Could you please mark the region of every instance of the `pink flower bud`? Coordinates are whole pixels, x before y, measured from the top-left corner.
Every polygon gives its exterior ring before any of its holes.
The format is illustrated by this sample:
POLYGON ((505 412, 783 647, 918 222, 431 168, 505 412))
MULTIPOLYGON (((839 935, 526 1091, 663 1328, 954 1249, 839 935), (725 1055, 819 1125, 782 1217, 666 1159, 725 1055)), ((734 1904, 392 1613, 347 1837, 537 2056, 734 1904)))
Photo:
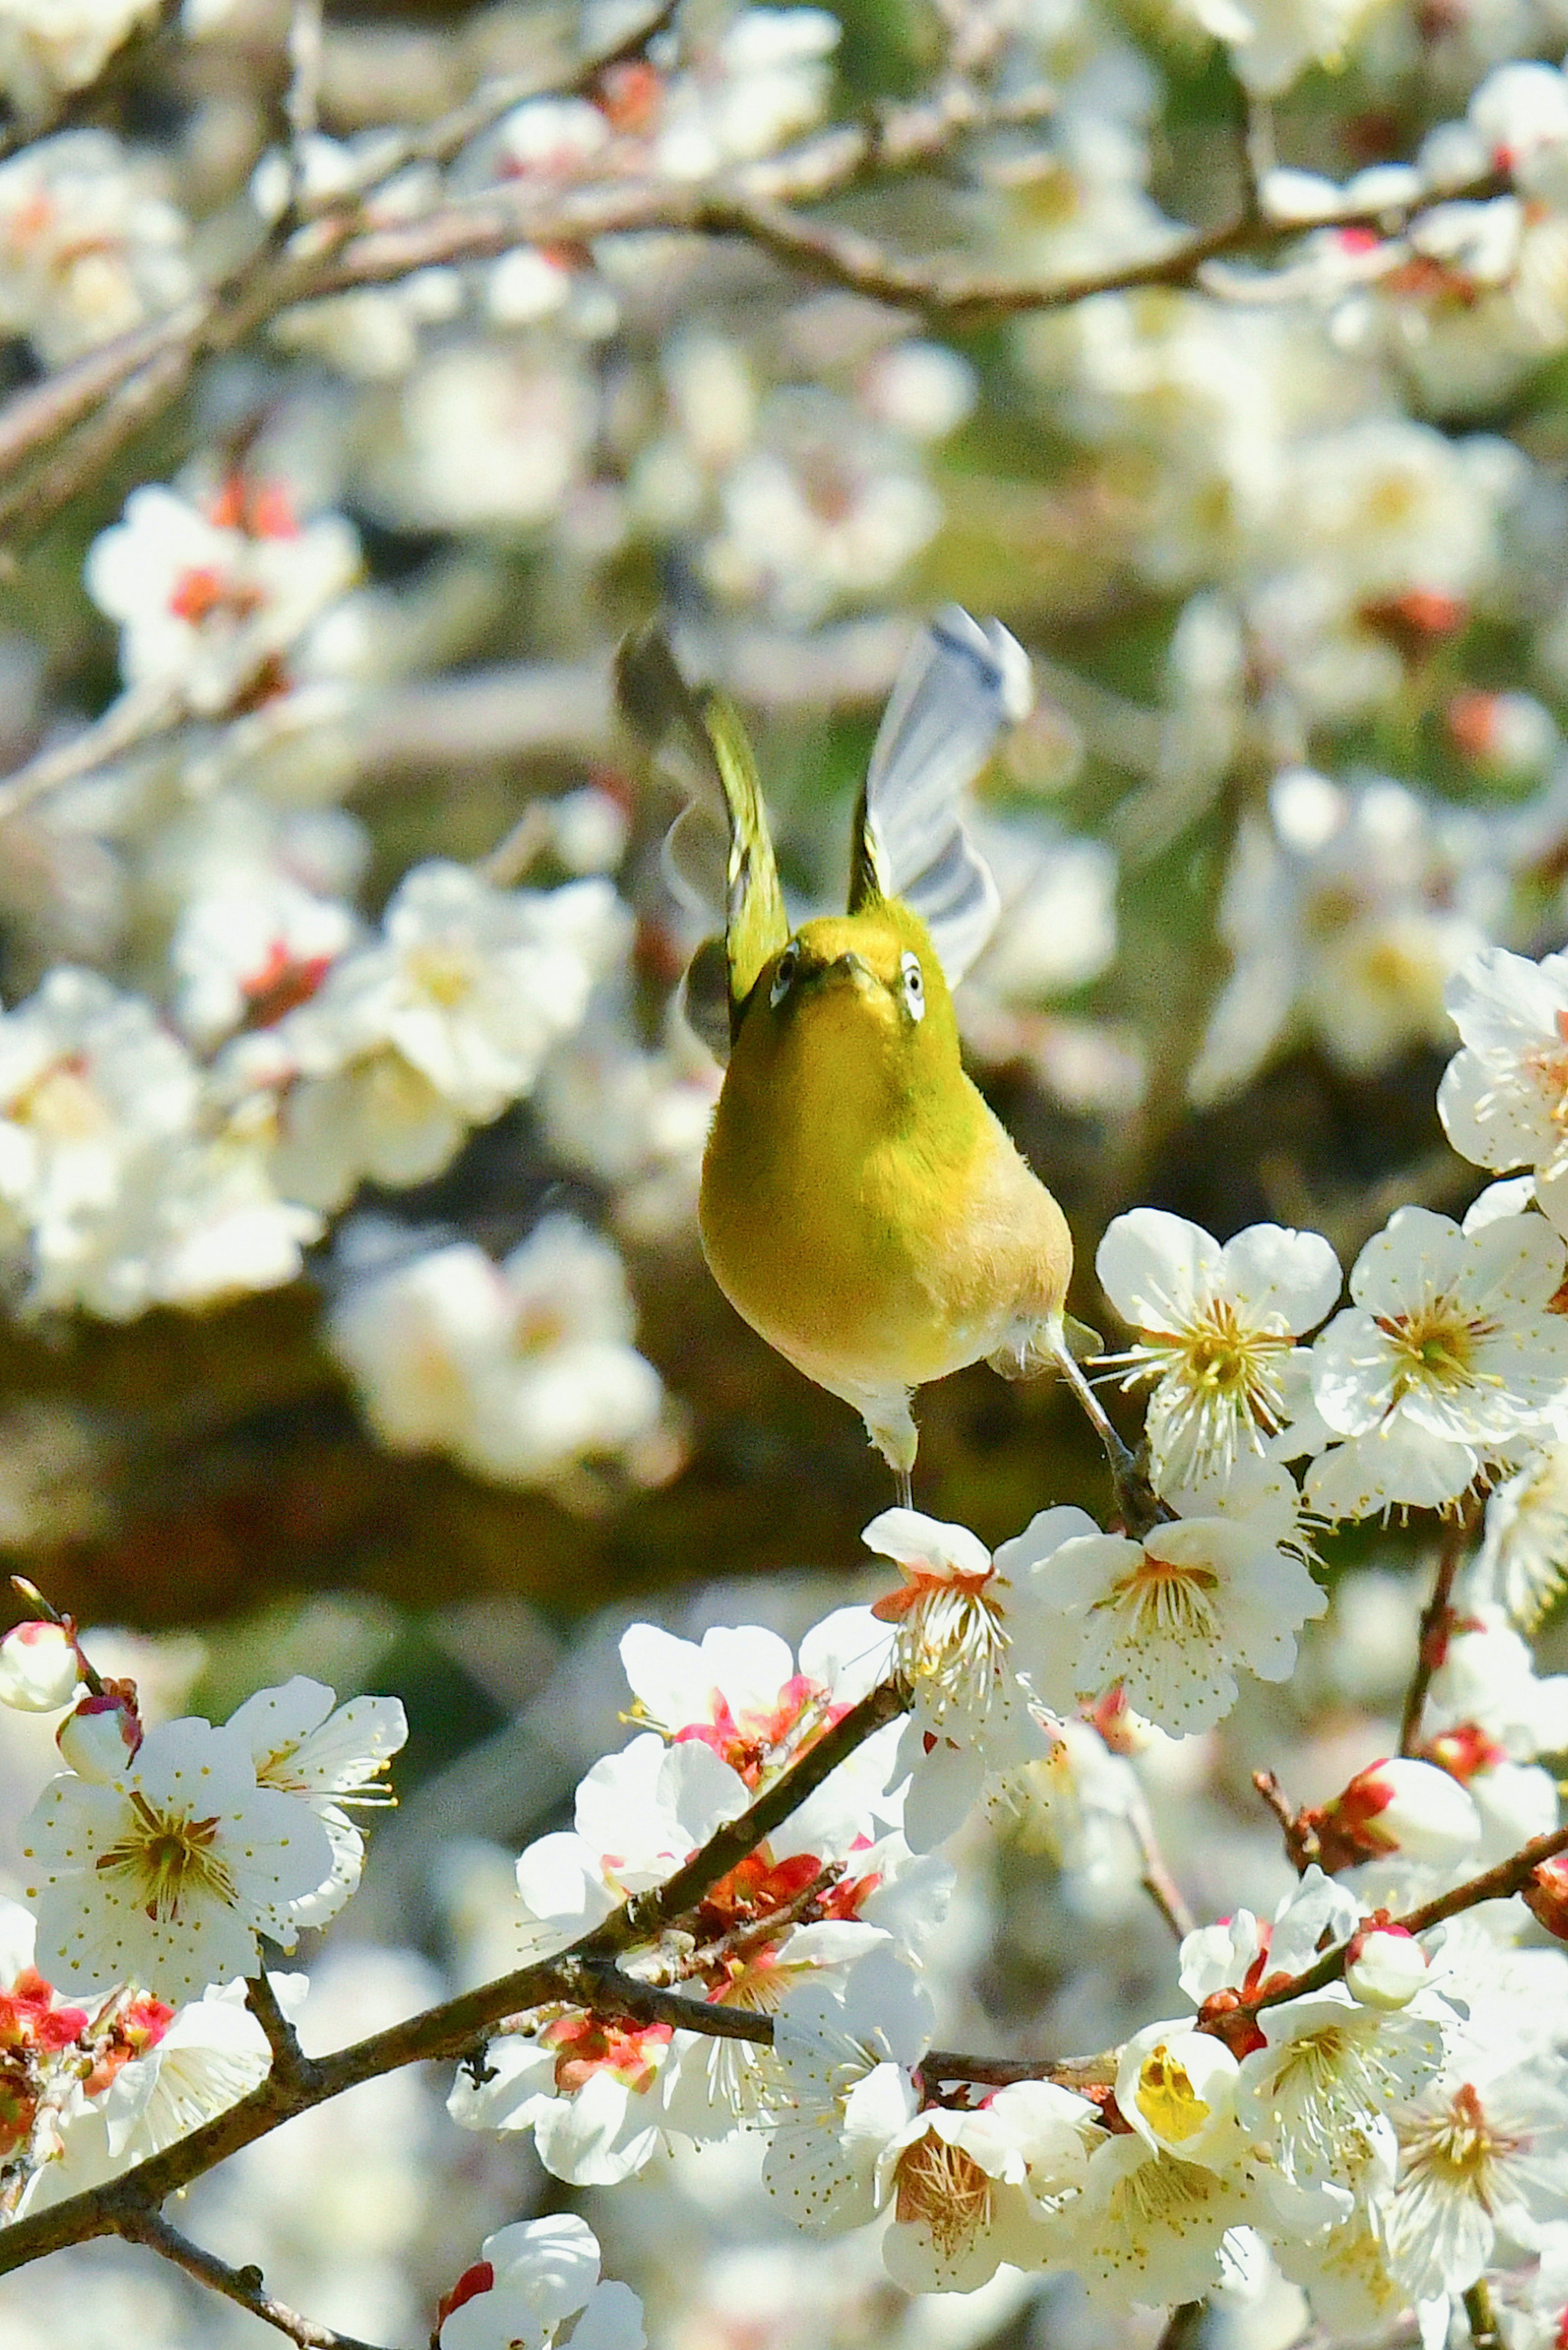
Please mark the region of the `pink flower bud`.
POLYGON ((482 2260, 467 2269, 450 2290, 439 2299, 437 2314, 437 2334, 454 2312, 477 2296, 493 2290, 495 2282, 494 2270, 491 2262, 482 2260))
POLYGON ((62 1626, 46 1621, 29 1621, 13 1627, 0 1641, 0 1702, 23 1711, 49 1712, 70 1704, 80 1677, 76 1648, 70 1635, 62 1626))
POLYGON ((85 1697, 57 1731, 57 1742, 67 1762, 81 1778, 104 1784, 118 1777, 141 1743, 142 1729, 132 1699, 113 1686, 106 1688, 101 1695, 85 1697))
POLYGON ((1445 1771, 1425 1762, 1399 1756, 1380 1761, 1356 1774, 1337 1798, 1311 1817, 1320 1837, 1322 1865, 1329 1874, 1354 1862, 1396 1851, 1420 1861, 1447 1866, 1461 1858, 1480 1842, 1481 1818, 1469 1794, 1445 1771))
POLYGON ((1522 1899, 1540 1923, 1555 1938, 1568 1942, 1568 1855, 1559 1854, 1540 1864, 1521 1889, 1522 1899))
POLYGON ((1359 2003, 1375 2009, 1396 2010, 1404 2007, 1427 1981, 1428 1960, 1419 1942, 1402 1928, 1376 1925, 1357 1933, 1352 1939, 1345 1970, 1345 1984, 1359 2003))

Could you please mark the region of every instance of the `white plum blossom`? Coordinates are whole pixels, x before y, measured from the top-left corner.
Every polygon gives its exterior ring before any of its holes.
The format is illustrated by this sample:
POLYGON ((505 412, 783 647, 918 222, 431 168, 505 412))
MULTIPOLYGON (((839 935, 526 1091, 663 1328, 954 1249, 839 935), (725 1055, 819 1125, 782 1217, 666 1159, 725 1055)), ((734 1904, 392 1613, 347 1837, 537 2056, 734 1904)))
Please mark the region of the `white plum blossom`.
POLYGON ((51 1780, 22 1827, 22 1846, 37 1914, 39 1963, 60 1986, 106 1990, 130 1981, 165 1997, 182 1998, 256 1970, 258 1932, 292 1949, 297 1931, 293 1905, 320 1891, 332 1877, 333 1855, 325 1827, 306 1803, 258 1785, 244 1736, 193 1719, 156 1725, 110 1781, 95 1783, 72 1772, 51 1780))
POLYGON ((157 1304, 193 1309, 249 1292, 281 1286, 300 1274, 304 1249, 321 1238, 326 1225, 317 1211, 277 1194, 263 1154, 238 1137, 152 1141, 123 1159, 115 1191, 106 1197, 50 1201, 36 1220, 32 1236, 34 1279, 26 1302, 34 1311, 80 1306, 104 1319, 127 1322, 157 1304))
POLYGON ((1449 1633, 1428 1690, 1427 1723, 1440 1731, 1459 1728, 1479 1732, 1512 1760, 1523 1761, 1561 1749, 1568 1717, 1568 1675, 1538 1675, 1532 1649, 1495 1605, 1478 1598, 1469 1603, 1449 1633))
POLYGON ((342 516, 324 515, 302 526, 282 488, 232 477, 202 506, 163 485, 149 484, 131 492, 122 520, 93 542, 83 575, 89 593, 106 615, 121 624, 120 666, 128 687, 160 688, 197 712, 220 714, 259 690, 275 691, 288 680, 279 665, 312 625, 352 584, 358 567, 358 536, 342 516))
POLYGON ((348 907, 306 889, 285 873, 261 884, 249 876, 244 887, 202 893, 189 901, 176 926, 168 958, 179 987, 176 1013, 182 1030, 200 1047, 210 1049, 236 1028, 268 1025, 314 993, 332 965, 355 940, 358 922, 348 907))
POLYGON ((1527 2072, 1514 2067, 1456 2080, 1451 2076, 1422 2093, 1395 2116, 1400 2166, 1384 2220, 1389 2266, 1412 2300, 1465 2292, 1490 2262, 1499 2230, 1516 2244, 1533 2245, 1543 2224, 1560 2219, 1568 2188, 1568 2084, 1559 2064, 1527 2072))
POLYGON ((227 1723, 249 1743, 257 1783, 305 1800, 321 1819, 332 1847, 333 1866, 329 1883, 293 1907, 300 1926, 320 1927, 339 1911, 358 1885, 364 1859, 365 1835, 348 1815, 348 1808, 383 1805, 396 1800, 380 1780, 407 1739, 408 1724, 402 1703, 395 1698, 363 1696, 337 1708, 334 1691, 303 1675, 280 1687, 260 1690, 242 1704, 227 1723))
POLYGON ((0 1193, 19 1217, 112 1204, 118 1197, 126 1163, 140 1145, 183 1137, 192 1129, 197 1107, 200 1077, 191 1055, 140 997, 122 993, 96 972, 63 965, 51 972, 35 996, 0 1016, 0 1193))
POLYGON ((1127 1365, 1123 1385, 1152 1381, 1146 1429, 1158 1482, 1181 1484, 1229 1466, 1241 1450, 1262 1452, 1300 1408, 1292 1383, 1296 1363, 1293 1341, 1324 1319, 1339 1297, 1341 1274, 1333 1249, 1321 1236, 1263 1224, 1247 1228, 1221 1247, 1200 1227, 1162 1211, 1139 1207, 1112 1221, 1096 1251, 1096 1273, 1114 1307, 1141 1335, 1126 1355, 1110 1359, 1127 1365))
POLYGON ((1331 1984, 1321 1991, 1264 2006, 1257 2015, 1261 2044, 1242 2056, 1236 2090, 1238 2116, 1271 2150, 1285 2174, 1299 2185, 1354 2187, 1393 2151, 1389 2113, 1435 2078, 1445 2054, 1440 2002, 1419 2012, 1393 2012, 1360 2002, 1345 1984, 1331 1984))
MULTIPOLYGON (((145 159, 133 159, 107 130, 76 129, 29 143, 0 164, 0 322, 8 331, 27 337, 45 363, 57 367, 170 309, 188 296, 193 281, 189 255, 190 226, 145 159)), ((5 19, 0 17, 0 72, 5 71, 5 19)))
MULTIPOLYGON (((875 1604, 875 1617, 896 1627, 892 1660, 914 1690, 912 1705, 897 1749, 893 1778, 909 1777, 903 1814, 905 1832, 916 1850, 928 1850, 958 1827, 981 1792, 987 1774, 1004 1774, 1049 1753, 1050 1739, 1031 1679, 1047 1665, 1054 1632, 1025 1535, 992 1555, 971 1532, 902 1507, 884 1511, 865 1528, 862 1538, 873 1550, 897 1562, 905 1578, 902 1587, 875 1604)), ((1056 1513, 1087 1528, 1093 1524, 1080 1511, 1056 1513)))
MULTIPOLYGON (((1304 1029, 1322 1042, 1334 1062, 1354 1073, 1376 1073, 1414 1043, 1447 1044, 1451 1031, 1442 995, 1449 976, 1481 945, 1501 910, 1505 885, 1494 840, 1473 814, 1432 803, 1396 780, 1381 777, 1345 785, 1303 766, 1288 766, 1274 777, 1264 814, 1247 814, 1241 824, 1220 913, 1220 931, 1231 954, 1231 974, 1217 1000, 1189 1085, 1195 1101, 1208 1102, 1231 1094, 1253 1076, 1282 1041, 1304 1029)), ((1343 645, 1324 649, 1315 625, 1308 636, 1334 681, 1355 672, 1343 645)), ((1286 582, 1285 610, 1299 617, 1303 598, 1300 580, 1286 582)))
POLYGON ((365 1174, 396 1186, 423 1180, 448 1164, 469 1126, 487 1122, 534 1086, 549 1050, 582 1023, 595 984, 625 951, 628 919, 611 885, 597 877, 551 890, 500 890, 466 868, 435 859, 408 872, 385 910, 381 936, 337 957, 311 997, 279 1021, 268 1042, 280 1090, 275 1179, 291 1195, 327 1208, 341 1206, 365 1174))
POLYGON ((272 2053, 262 2027, 245 2002, 243 1986, 237 1982, 182 2005, 152 2047, 117 2072, 102 2102, 108 2152, 115 2163, 126 2167, 161 2150, 256 2088, 271 2069, 272 2053))
POLYGON ((1085 2178, 1090 2145, 1100 2137, 1099 2116, 1090 2101, 1052 2082, 1023 2081, 999 2088, 969 2110, 932 2106, 918 2112, 888 2144, 879 2158, 876 2200, 892 2207, 893 2220, 881 2238, 888 2272, 907 2292, 972 2292, 990 2279, 1002 2262, 1033 2272, 1064 2264, 1071 2258, 1071 2209, 1085 2178))
POLYGON ((506 2226, 483 2240, 480 2260, 441 2301, 437 2350, 551 2350, 561 2327, 575 2319, 569 2338, 583 2350, 642 2350, 646 2338, 639 2298, 623 2283, 601 2281, 599 2245, 587 2223, 576 2215, 563 2213, 506 2226))
POLYGON ((1010 1549, 1030 1566, 1032 1589, 1039 1603, 1058 1611, 1061 1670, 1081 1699, 1096 1699, 1119 1685, 1132 1708, 1176 1735, 1211 1728, 1236 1703, 1238 1670, 1282 1680, 1294 1668, 1296 1629, 1327 1605, 1303 1561, 1296 1491, 1287 1473, 1243 1454, 1227 1477, 1212 1477, 1166 1496, 1179 1514, 1152 1526, 1140 1541, 1102 1532, 1072 1509, 1043 1512, 1010 1549))
MULTIPOLYGON (((660 1883, 705 1843, 717 1826, 744 1811, 751 1794, 740 1776, 698 1739, 670 1744, 649 1731, 594 1767, 577 1789, 576 1830, 546 1835, 524 1852, 516 1872, 526 1920, 524 1947, 530 1957, 553 1955, 608 1916, 627 1897, 660 1883)), ((532 2128, 540 2159, 556 2175, 580 2184, 612 2184, 644 2166, 663 2142, 669 2120, 659 2091, 673 2034, 668 2025, 636 2026, 566 2010, 536 2018, 529 2033, 511 2033, 489 2043, 482 2076, 462 2072, 448 2101, 452 2116, 465 2127, 508 2132, 532 2128)))
POLYGON ((1445 1073, 1438 1093, 1439 1114, 1453 1147, 1476 1163, 1502 1171, 1529 1166, 1544 1186, 1568 1174, 1568 954, 1548 954, 1538 962, 1490 946, 1469 959, 1449 982, 1446 1004, 1464 1043, 1445 1073))
POLYGON ((1153 2022, 1132 2035, 1122 2051, 1115 2085, 1117 2108, 1131 2127, 1154 2151, 1211 2168, 1226 2168, 1235 2158, 1239 2060, 1220 2037, 1197 2030, 1189 2019, 1153 2022))
POLYGON ((659 1420, 664 1393, 658 1374, 630 1343, 636 1315, 614 1246, 563 1212, 546 1217, 499 1267, 474 1244, 459 1242, 348 1282, 327 1325, 330 1347, 354 1382, 375 1434, 394 1451, 445 1451, 477 1476, 507 1485, 539 1485, 561 1479, 587 1458, 619 1453, 650 1435, 659 1420))
POLYGON ((1262 1921, 1243 1907, 1224 1922, 1189 1932, 1181 1942, 1180 1987, 1198 2006, 1220 1991, 1254 1992, 1267 1975, 1297 1973, 1314 1962, 1324 1944, 1348 1941, 1363 1916, 1355 1898, 1314 1863, 1280 1903, 1272 1922, 1262 1921))
POLYGON ((1199 2297, 1219 2280, 1221 2241, 1229 2230, 1254 2219, 1248 2181, 1240 2168, 1241 2144, 1235 2165, 1224 2170, 1183 2161, 1156 2150, 1140 2135, 1131 2132, 1106 2138, 1094 2149, 1075 2213, 1073 2263, 1093 2299, 1116 2308, 1168 2305, 1199 2297))
POLYGON ((1314 1462, 1306 1485, 1309 1504, 1329 1517, 1363 1516, 1397 1505, 1441 1507, 1463 1493, 1502 1447, 1540 1427, 1568 1378, 1568 1322, 1548 1311, 1563 1271, 1563 1243, 1544 1219, 1532 1213, 1506 1216, 1469 1232, 1429 1209, 1401 1207, 1362 1251, 1350 1278, 1353 1306, 1337 1315, 1313 1345, 1312 1378, 1314 1402, 1326 1427, 1344 1440, 1314 1462))
POLYGON ((1335 1798, 1313 1814, 1328 1866, 1342 1866, 1354 1858, 1391 1854, 1439 1867, 1449 1867, 1471 1856, 1481 1840, 1482 1824, 1476 1804, 1452 1773, 1417 1757, 1397 1756, 1377 1761, 1357 1773, 1335 1798))
POLYGON ((1568 1439, 1552 1435, 1529 1449, 1516 1473, 1496 1488, 1487 1503, 1483 1540, 1471 1579, 1477 1605, 1497 1604, 1525 1633, 1532 1630, 1553 1603, 1568 1574, 1568 1439))
POLYGON ((883 2160, 919 2110, 911 2075, 929 2042, 933 2012, 929 1991, 886 1943, 859 1960, 845 1978, 804 1981, 785 1999, 774 2019, 778 2110, 763 2160, 763 2182, 794 2225, 836 2233, 872 2219, 892 2185, 883 2160))

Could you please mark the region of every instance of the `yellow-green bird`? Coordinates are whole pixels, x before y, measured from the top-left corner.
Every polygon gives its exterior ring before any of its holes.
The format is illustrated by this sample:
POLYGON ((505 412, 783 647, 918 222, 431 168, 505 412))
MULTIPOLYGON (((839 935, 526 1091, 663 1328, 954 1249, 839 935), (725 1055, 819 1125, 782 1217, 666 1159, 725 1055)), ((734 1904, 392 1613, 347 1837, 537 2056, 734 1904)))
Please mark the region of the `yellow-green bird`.
POLYGON ((675 764, 693 803, 670 832, 667 861, 686 889, 721 912, 724 935, 700 949, 688 979, 688 1014, 727 1066, 703 1161, 699 1218, 705 1255, 719 1285, 743 1318, 798 1370, 857 1409, 909 1501, 918 1440, 910 1392, 981 1357, 1013 1378, 1054 1361, 1068 1373, 1104 1436, 1126 1457, 1071 1357, 1064 1306, 1074 1252, 1065 1218, 963 1069, 951 993, 995 925, 997 890, 961 822, 961 796, 1031 699, 1028 660, 1008 631, 949 606, 925 629, 899 674, 877 737, 857 811, 847 911, 790 927, 751 750, 734 712, 720 693, 686 685, 660 628, 649 627, 623 646, 617 676, 623 712, 648 746, 675 764))

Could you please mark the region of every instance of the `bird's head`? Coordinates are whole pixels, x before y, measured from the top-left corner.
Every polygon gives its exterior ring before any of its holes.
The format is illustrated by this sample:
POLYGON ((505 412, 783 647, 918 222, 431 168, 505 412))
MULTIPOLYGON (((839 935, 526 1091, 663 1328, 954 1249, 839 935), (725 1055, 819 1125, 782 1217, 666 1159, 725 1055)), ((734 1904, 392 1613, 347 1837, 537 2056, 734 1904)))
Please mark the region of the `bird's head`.
POLYGON ((881 901, 851 914, 816 918, 802 925, 764 965, 747 1004, 736 1049, 772 1062, 794 1060, 800 1055, 834 1056, 847 1087, 876 1069, 897 1087, 924 1084, 960 1055, 956 1021, 945 976, 925 925, 908 907, 897 901, 881 901))

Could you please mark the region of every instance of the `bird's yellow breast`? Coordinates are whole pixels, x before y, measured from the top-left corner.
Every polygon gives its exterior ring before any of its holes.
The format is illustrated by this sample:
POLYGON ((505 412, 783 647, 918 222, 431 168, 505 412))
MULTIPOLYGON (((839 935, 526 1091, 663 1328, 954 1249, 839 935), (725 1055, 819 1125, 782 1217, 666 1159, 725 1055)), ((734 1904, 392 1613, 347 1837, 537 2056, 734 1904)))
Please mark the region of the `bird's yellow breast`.
POLYGON ((738 1035, 705 1155, 700 1215, 704 1249, 718 1283, 743 1317, 780 1352, 825 1386, 917 1386, 993 1350, 1016 1319, 1059 1309, 1071 1251, 1062 1216, 962 1070, 945 986, 918 1031, 900 1017, 894 988, 903 930, 881 951, 847 920, 806 926, 819 957, 838 950, 840 930, 867 951, 867 975, 819 978, 797 1003, 750 1009, 738 1035))

